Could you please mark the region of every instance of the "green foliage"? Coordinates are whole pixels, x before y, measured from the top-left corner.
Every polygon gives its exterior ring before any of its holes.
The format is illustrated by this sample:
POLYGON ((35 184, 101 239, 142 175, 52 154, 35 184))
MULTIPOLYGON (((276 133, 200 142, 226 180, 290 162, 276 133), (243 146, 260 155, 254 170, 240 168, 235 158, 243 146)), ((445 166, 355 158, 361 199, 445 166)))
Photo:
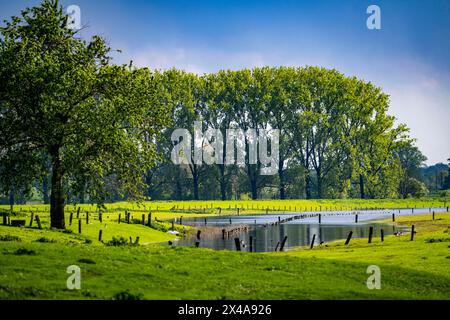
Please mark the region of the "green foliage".
POLYGON ((1 186, 8 192, 17 186, 25 188, 31 180, 40 180, 47 172, 50 163, 52 175, 52 227, 64 228, 64 195, 70 192, 88 192, 91 198, 101 202, 106 200, 110 194, 117 193, 132 198, 139 198, 145 185, 141 176, 154 164, 156 157, 154 139, 168 122, 168 105, 162 102, 159 82, 161 77, 160 73, 128 66, 110 65, 109 48, 101 37, 95 36, 88 42, 77 37, 74 31, 66 28, 67 17, 58 1, 44 0, 40 6, 23 10, 21 17, 12 17, 0 30, 2 37, 0 44, 0 78, 2 84, 0 88, 0 143, 2 147, 0 172, 1 186))
MULTIPOLYGON (((252 200, 264 194, 268 197, 291 198, 341 198, 352 197, 373 198, 398 197, 399 173, 404 163, 399 160, 398 150, 409 142, 406 125, 395 126, 393 116, 388 115, 389 99, 380 89, 369 82, 347 77, 338 71, 317 67, 263 67, 233 71, 229 70, 199 76, 175 70, 169 70, 162 75, 174 111, 172 115, 173 128, 167 130, 160 146, 167 159, 147 175, 151 197, 171 199, 199 199, 199 189, 205 198, 220 198, 224 200, 233 196, 239 199, 241 194, 250 193, 252 200), (203 129, 219 129, 224 137, 227 128, 254 129, 258 132, 262 129, 275 128, 280 130, 280 156, 278 176, 260 176, 261 164, 250 164, 247 152, 244 167, 220 164, 200 166, 192 163, 180 166, 174 165, 169 161, 172 148, 170 136, 174 128, 186 128, 192 132, 194 121, 202 119, 203 129), (237 178, 230 181, 232 176, 237 178)), ((248 149, 248 139, 239 147, 248 149)), ((222 163, 227 153, 222 152, 222 163)))
POLYGON ((410 177, 406 177, 402 183, 401 185, 402 187, 404 197, 413 197, 418 198, 426 196, 428 193, 428 191, 424 183, 414 178, 410 177))
POLYGON ((16 241, 20 242, 21 241, 20 237, 16 236, 8 235, 0 235, 0 241, 16 241))
POLYGON ((79 259, 78 262, 88 264, 95 264, 95 261, 91 259, 87 258, 81 258, 83 259, 79 259))
POLYGON ((36 242, 45 243, 54 243, 57 241, 53 239, 49 239, 45 237, 42 237, 38 239, 37 238, 36 242))
POLYGON ((106 245, 111 246, 122 246, 129 245, 129 239, 128 241, 125 237, 119 236, 113 236, 112 240, 108 241, 106 244, 106 245))
POLYGON ((16 255, 36 255, 36 251, 25 248, 21 248, 17 249, 14 253, 16 255))
POLYGON ((141 293, 135 294, 131 293, 127 290, 128 291, 122 291, 118 293, 117 293, 113 296, 113 300, 142 300, 143 296, 141 293))

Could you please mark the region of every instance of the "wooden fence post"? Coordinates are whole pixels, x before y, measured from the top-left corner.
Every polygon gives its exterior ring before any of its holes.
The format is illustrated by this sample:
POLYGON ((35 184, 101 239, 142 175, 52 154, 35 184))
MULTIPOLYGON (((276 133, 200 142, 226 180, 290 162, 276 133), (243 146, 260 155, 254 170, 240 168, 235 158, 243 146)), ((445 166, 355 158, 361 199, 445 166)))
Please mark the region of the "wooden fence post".
POLYGON ((251 236, 249 237, 250 245, 250 252, 253 252, 253 237, 251 236))
POLYGON ((356 214, 355 217, 355 223, 358 223, 358 214, 356 214))
POLYGON ((3 225, 7 225, 7 217, 6 212, 3 212, 3 225))
POLYGON ((199 247, 201 236, 200 238, 201 234, 201 230, 198 230, 197 233, 196 240, 197 238, 195 245, 197 247, 199 247))
POLYGON ((99 222, 102 223, 102 214, 100 211, 99 216, 99 222))
POLYGON ((78 233, 81 234, 82 233, 82 229, 81 224, 82 226, 81 220, 78 220, 78 233))
POLYGON ((34 213, 32 212, 31 211, 31 216, 30 220, 29 227, 32 227, 34 217, 34 213))
POLYGON ((151 211, 148 215, 148 226, 151 227, 151 223, 152 215, 151 211))
POLYGON ((98 241, 101 242, 102 242, 102 231, 100 228, 99 232, 98 241))
POLYGON ((240 241, 239 238, 235 238, 234 241, 235 239, 235 243, 236 249, 237 251, 241 251, 240 241))
POLYGON ((383 243, 384 239, 384 230, 382 229, 380 230, 381 236, 381 240, 383 243))
POLYGON ((345 245, 348 245, 352 237, 353 231, 350 231, 348 235, 346 240, 345 245))
POLYGON ((432 220, 435 220, 435 211, 433 211, 432 216, 432 220))
POLYGON ((120 224, 121 220, 121 213, 119 213, 118 220, 118 224, 120 224))
POLYGON ((316 234, 314 234, 310 245, 310 249, 312 249, 313 248, 316 236, 316 234))
POLYGON ((41 229, 42 229, 42 227, 40 219, 38 215, 37 214, 35 218, 38 225, 38 228, 41 229))
POLYGON ((414 237, 414 233, 415 233, 414 229, 415 229, 414 225, 412 225, 411 234, 410 242, 411 241, 413 241, 414 237))
MULTIPOLYGON (((69 220, 69 225, 72 225, 73 215, 73 211, 70 211, 69 220)), ((33 212, 32 214, 32 219, 33 217, 33 212)), ((30 228, 31 226, 31 221, 30 223, 30 228)))
POLYGON ((79 219, 79 216, 81 207, 78 207, 77 210, 77 214, 76 218, 79 219))
POLYGON ((392 221, 395 222, 395 215, 393 212, 392 217, 392 221))
POLYGON ((319 214, 319 224, 321 224, 321 214, 319 214))
POLYGON ((86 224, 89 224, 89 212, 86 212, 86 224))
POLYGON ((285 244, 287 240, 287 236, 285 236, 281 243, 280 247, 280 251, 283 251, 285 244))
POLYGON ((372 225, 369 229, 369 234, 368 241, 369 245, 372 241, 373 232, 373 228, 372 225))
POLYGON ((225 238, 225 234, 226 230, 224 229, 222 229, 222 237, 223 241, 225 238))
POLYGON ((142 214, 142 225, 145 225, 145 214, 142 214))

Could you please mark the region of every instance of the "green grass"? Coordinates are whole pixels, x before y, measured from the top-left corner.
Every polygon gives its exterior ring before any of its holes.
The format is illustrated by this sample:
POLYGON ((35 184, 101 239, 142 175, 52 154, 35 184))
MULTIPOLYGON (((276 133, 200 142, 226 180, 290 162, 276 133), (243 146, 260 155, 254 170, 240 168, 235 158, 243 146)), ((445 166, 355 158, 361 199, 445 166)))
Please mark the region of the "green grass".
MULTIPOLYGON (((157 218, 161 220, 169 220, 183 216, 185 218, 217 214, 237 214, 237 208, 241 214, 250 213, 258 213, 287 211, 294 211, 298 212, 307 211, 346 210, 381 208, 385 209, 392 208, 416 208, 445 207, 450 205, 450 199, 446 198, 425 198, 421 199, 372 199, 368 200, 356 199, 348 199, 284 200, 240 200, 218 201, 149 201, 140 203, 126 202, 121 202, 106 204, 106 211, 113 219, 117 219, 119 213, 130 212, 135 218, 140 219, 142 214, 146 214, 151 211, 153 218, 157 218)), ((14 210, 18 215, 22 212, 28 213, 32 212, 48 215, 49 209, 49 205, 40 204, 14 205, 14 210)), ((95 214, 99 212, 96 205, 92 204, 82 204, 80 205, 66 205, 66 217, 71 211, 75 213, 79 206, 82 213, 88 211, 95 214)), ((9 205, 0 205, 0 210, 9 211, 9 205)))
MULTIPOLYGON (((104 217, 108 226, 104 236, 138 234, 146 245, 113 247, 97 242, 97 229, 104 224, 92 219, 91 225, 85 226, 82 235, 46 229, 0 226, 0 299, 114 299, 127 290, 131 296, 147 299, 450 299, 450 213, 437 213, 433 222, 430 214, 398 217, 396 224, 409 225, 414 224, 417 232, 414 241, 409 241, 409 235, 386 237, 383 243, 376 237, 371 245, 364 239, 352 239, 350 246, 343 246, 343 239, 311 249, 303 247, 284 253, 252 253, 163 246, 155 243, 172 239, 172 235, 140 225, 113 222, 112 217, 104 217), (67 290, 66 285, 67 276, 66 268, 70 265, 78 265, 81 269, 81 290, 67 290), (381 268, 381 290, 368 290, 366 268, 373 263, 381 268)), ((21 216, 27 216, 23 210, 21 216)))

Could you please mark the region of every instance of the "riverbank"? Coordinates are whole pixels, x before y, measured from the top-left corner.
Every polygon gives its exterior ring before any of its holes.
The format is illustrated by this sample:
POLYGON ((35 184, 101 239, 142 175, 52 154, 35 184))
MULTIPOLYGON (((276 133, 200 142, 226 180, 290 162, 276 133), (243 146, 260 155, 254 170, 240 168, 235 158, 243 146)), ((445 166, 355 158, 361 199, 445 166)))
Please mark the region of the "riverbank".
MULTIPOLYGON (((207 249, 162 246, 157 244, 108 246, 92 239, 90 235, 56 231, 47 229, 19 228, 0 226, 0 299, 118 299, 122 298, 141 299, 450 299, 450 232, 450 213, 437 213, 433 222, 430 215, 405 216, 397 218, 395 223, 408 225, 415 223, 417 233, 413 242, 408 235, 387 237, 382 241, 375 237, 370 245, 366 239, 352 239, 349 246, 345 246, 341 240, 310 249, 303 247, 291 252, 251 253, 228 251, 215 251, 207 249), (65 286, 68 275, 65 270, 71 265, 78 265, 81 270, 81 290, 70 290, 65 286), (369 290, 365 284, 369 276, 366 272, 368 265, 378 265, 381 271, 381 290, 369 290)), ((122 224, 123 228, 138 227, 154 233, 151 238, 174 237, 166 233, 143 226, 122 224)))

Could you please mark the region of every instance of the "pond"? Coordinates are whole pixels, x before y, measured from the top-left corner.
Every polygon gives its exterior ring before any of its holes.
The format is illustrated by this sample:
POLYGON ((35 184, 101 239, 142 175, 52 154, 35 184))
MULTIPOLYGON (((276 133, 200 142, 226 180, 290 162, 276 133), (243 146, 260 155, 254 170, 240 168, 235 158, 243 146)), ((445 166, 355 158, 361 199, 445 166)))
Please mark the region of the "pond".
MULTIPOLYGON (((314 236, 314 245, 324 245, 329 242, 341 239, 345 240, 351 230, 353 233, 351 238, 368 238, 369 230, 373 226, 373 238, 380 238, 382 229, 385 236, 397 233, 408 233, 411 229, 407 227, 398 227, 388 224, 375 223, 371 221, 387 218, 392 219, 393 216, 418 214, 438 210, 438 208, 422 209, 369 210, 360 211, 306 212, 292 212, 280 214, 256 214, 235 216, 216 216, 186 219, 181 220, 183 224, 195 227, 201 231, 199 246, 219 250, 227 249, 236 250, 235 238, 239 238, 242 251, 265 252, 279 250, 282 240, 287 236, 284 248, 285 252, 296 246, 310 245, 314 236), (250 246, 250 238, 252 238, 252 242, 250 246)), ((173 244, 177 246, 193 246, 197 242, 196 235, 177 240, 173 244)))

